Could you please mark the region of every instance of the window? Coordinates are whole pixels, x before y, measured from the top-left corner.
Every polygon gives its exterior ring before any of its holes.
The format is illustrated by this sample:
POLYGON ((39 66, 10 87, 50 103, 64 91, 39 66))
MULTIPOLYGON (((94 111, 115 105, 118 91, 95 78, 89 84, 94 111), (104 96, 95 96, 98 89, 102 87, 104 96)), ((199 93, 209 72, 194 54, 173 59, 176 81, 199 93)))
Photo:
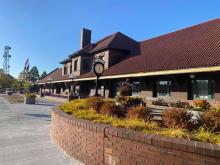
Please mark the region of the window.
POLYGON ((132 96, 137 96, 141 94, 141 83, 139 82, 133 82, 132 85, 132 96))
POLYGON ((82 66, 83 64, 83 70, 85 71, 89 71, 90 69, 90 60, 88 59, 84 59, 83 62, 82 66))
POLYGON ((72 74, 72 62, 70 65, 70 74, 72 74))
POLYGON ((67 68, 68 67, 64 66, 64 75, 68 74, 67 73, 67 68))
POLYGON ((171 81, 167 80, 160 80, 156 82, 157 97, 169 97, 171 92, 171 81))
POLYGON ((74 71, 77 71, 77 68, 78 60, 75 60, 74 63, 74 71))
POLYGON ((193 99, 214 99, 214 80, 204 79, 194 79, 196 80, 191 80, 192 87, 192 91, 193 99))

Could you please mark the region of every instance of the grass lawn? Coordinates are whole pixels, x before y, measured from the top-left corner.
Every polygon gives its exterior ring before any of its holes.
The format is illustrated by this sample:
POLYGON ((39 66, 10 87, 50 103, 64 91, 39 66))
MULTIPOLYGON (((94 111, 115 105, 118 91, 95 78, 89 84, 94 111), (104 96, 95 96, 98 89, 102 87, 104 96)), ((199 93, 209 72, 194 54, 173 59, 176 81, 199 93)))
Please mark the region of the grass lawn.
POLYGON ((18 103, 23 103, 24 101, 24 96, 18 95, 4 95, 3 97, 9 101, 9 102, 13 104, 18 103))

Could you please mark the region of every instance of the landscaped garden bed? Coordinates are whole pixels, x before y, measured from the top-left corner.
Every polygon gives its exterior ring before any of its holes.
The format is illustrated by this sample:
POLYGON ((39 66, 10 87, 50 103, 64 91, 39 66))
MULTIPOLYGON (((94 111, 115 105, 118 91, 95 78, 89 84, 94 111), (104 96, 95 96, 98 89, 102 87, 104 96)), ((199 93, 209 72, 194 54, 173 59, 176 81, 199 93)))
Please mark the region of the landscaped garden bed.
POLYGON ((77 118, 89 120, 95 123, 108 124, 115 127, 120 128, 127 128, 133 130, 140 131, 146 133, 151 133, 165 136, 183 138, 193 140, 209 142, 213 143, 220 144, 220 108, 214 108, 208 105, 207 101, 196 101, 195 104, 194 110, 199 109, 204 109, 203 114, 202 112, 201 117, 195 118, 193 114, 189 110, 181 108, 170 108, 164 111, 162 115, 162 122, 159 123, 151 119, 150 112, 149 108, 145 104, 141 104, 138 100, 138 98, 134 98, 126 96, 120 96, 115 100, 107 100, 99 98, 93 97, 86 99, 75 100, 70 102, 65 103, 59 107, 60 109, 65 112, 72 115, 77 118))
POLYGON ((23 103, 24 101, 24 96, 20 95, 3 95, 4 98, 12 104, 19 103, 23 103))

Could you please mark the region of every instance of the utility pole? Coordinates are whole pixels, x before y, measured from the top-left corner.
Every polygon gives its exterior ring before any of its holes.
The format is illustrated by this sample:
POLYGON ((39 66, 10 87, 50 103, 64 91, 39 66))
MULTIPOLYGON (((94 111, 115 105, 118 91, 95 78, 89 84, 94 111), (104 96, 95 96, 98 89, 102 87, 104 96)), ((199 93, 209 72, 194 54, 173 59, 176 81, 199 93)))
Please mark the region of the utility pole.
POLYGON ((10 57, 11 59, 11 54, 10 56, 9 51, 11 48, 10 46, 6 46, 3 48, 5 48, 3 56, 4 59, 3 68, 5 74, 9 74, 10 73, 9 70, 10 67, 9 62, 10 57))

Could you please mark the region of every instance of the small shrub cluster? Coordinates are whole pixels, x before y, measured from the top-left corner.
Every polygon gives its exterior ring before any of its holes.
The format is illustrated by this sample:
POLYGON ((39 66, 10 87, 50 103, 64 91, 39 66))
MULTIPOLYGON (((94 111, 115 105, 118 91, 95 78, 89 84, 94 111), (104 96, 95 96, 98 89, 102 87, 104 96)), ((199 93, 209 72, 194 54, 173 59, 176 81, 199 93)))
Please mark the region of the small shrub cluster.
POLYGON ((104 103, 103 99, 99 97, 91 97, 87 99, 86 98, 86 103, 85 103, 88 108, 92 108, 98 112, 100 111, 100 109, 104 103))
POLYGON ((138 106, 134 107, 130 107, 128 110, 126 117, 130 119, 143 119, 145 121, 149 121, 150 119, 150 111, 148 107, 142 106, 138 106))
POLYGON ((25 96, 26 98, 30 98, 35 99, 36 97, 36 95, 32 93, 26 93, 25 96))
POLYGON ((202 122, 207 129, 215 132, 220 132, 220 108, 213 108, 208 111, 206 111, 202 114, 201 119, 202 117, 202 122))
POLYGON ((172 137, 183 138, 190 139, 190 135, 188 131, 184 129, 180 128, 166 128, 162 130, 159 132, 160 135, 172 137))
POLYGON ((190 109, 190 104, 187 102, 177 101, 179 102, 174 103, 170 103, 170 106, 176 108, 183 108, 190 109))
POLYGON ((210 103, 206 100, 195 100, 194 102, 195 108, 194 106, 194 110, 201 111, 205 111, 210 109, 211 107, 210 103))
POLYGON ((100 113, 106 115, 111 116, 115 116, 121 118, 125 117, 126 111, 127 113, 126 109, 122 108, 123 107, 118 106, 113 102, 107 102, 103 104, 100 109, 100 113))
POLYGON ((197 120, 193 118, 193 114, 185 109, 181 108, 170 108, 164 111, 162 118, 162 127, 156 122, 150 119, 150 111, 147 107, 136 104, 132 101, 128 99, 123 102, 124 104, 117 105, 114 101, 109 99, 105 100, 100 98, 92 97, 92 98, 76 100, 65 103, 60 106, 60 109, 69 114, 71 114, 78 118, 93 121, 91 122, 107 124, 120 128, 126 128, 134 130, 141 131, 147 133, 153 133, 161 135, 166 136, 196 140, 203 141, 220 144, 220 108, 212 108, 202 113, 200 124, 201 125, 195 125, 198 124, 197 120), (200 126, 199 130, 198 126, 200 126))
POLYGON ((216 133, 218 134, 212 132, 208 130, 203 127, 200 127, 196 133, 195 131, 194 139, 196 140, 208 142, 219 144, 220 144, 220 133, 216 133))
POLYGON ((173 108, 165 110, 162 116, 163 122, 163 124, 169 128, 179 128, 189 130, 193 129, 194 123, 193 119, 192 121, 193 114, 188 112, 187 110, 175 108, 173 108))
POLYGON ((128 107, 134 105, 140 104, 142 102, 140 98, 135 97, 123 96, 116 96, 115 98, 115 102, 118 104, 127 106, 128 107))
POLYGON ((167 106, 169 105, 163 98, 159 98, 157 99, 151 103, 154 105, 167 106))

